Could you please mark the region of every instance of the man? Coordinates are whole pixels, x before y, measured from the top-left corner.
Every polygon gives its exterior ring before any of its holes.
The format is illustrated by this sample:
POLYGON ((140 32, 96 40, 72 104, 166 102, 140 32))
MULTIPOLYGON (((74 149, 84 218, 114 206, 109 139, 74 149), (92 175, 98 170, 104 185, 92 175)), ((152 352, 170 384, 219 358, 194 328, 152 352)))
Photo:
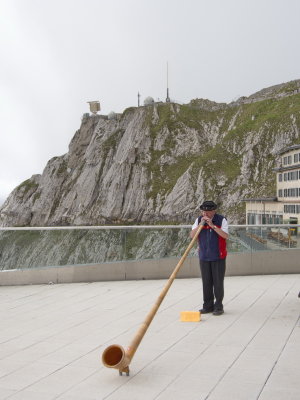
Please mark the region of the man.
POLYGON ((228 237, 228 224, 225 217, 216 213, 217 205, 212 201, 204 201, 200 208, 203 214, 197 218, 192 228, 190 235, 193 238, 196 233, 199 224, 204 225, 198 237, 200 266, 202 278, 203 290, 203 308, 199 311, 203 314, 213 312, 214 315, 220 315, 224 313, 223 307, 224 287, 224 280, 226 265, 226 258, 227 254, 226 245, 226 240, 228 237))

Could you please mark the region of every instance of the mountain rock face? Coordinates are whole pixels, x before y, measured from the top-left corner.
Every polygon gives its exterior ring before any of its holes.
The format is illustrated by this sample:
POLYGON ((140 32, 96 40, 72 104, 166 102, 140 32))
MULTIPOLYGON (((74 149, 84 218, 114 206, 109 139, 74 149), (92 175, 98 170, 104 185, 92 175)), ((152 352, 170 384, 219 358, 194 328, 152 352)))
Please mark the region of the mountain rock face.
POLYGON ((275 174, 272 170, 275 166, 276 154, 287 146, 300 143, 300 81, 294 81, 258 92, 257 97, 242 98, 231 104, 220 104, 201 99, 185 105, 157 103, 137 108, 130 108, 110 119, 102 115, 91 116, 84 114, 80 128, 75 134, 70 144, 68 154, 50 159, 41 175, 35 175, 18 186, 10 195, 0 210, 0 226, 35 226, 90 225, 125 223, 192 222, 198 213, 200 204, 207 198, 220 204, 220 212, 227 215, 231 224, 245 221, 243 197, 276 196, 275 174))

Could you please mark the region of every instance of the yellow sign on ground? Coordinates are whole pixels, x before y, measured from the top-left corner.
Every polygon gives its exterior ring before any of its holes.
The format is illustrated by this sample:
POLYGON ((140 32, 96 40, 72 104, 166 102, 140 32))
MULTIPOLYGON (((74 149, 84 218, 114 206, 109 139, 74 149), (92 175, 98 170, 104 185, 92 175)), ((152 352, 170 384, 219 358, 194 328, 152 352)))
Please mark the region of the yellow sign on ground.
POLYGON ((201 319, 201 313, 198 311, 184 311, 180 312, 180 321, 183 322, 199 322, 201 319))

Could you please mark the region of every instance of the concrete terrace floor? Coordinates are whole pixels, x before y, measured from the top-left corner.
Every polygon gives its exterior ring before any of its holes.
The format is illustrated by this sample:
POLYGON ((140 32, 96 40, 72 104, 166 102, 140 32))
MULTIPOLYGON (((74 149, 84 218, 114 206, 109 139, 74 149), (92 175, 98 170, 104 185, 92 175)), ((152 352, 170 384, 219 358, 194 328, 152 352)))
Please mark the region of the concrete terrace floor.
POLYGON ((130 366, 130 377, 120 377, 117 370, 104 368, 101 363, 101 354, 108 345, 116 343, 126 347, 131 341, 165 284, 166 280, 146 281, 104 282, 73 284, 0 287, 0 399, 23 400, 77 400, 102 399, 117 400, 178 399, 199 400, 203 399, 220 400, 258 399, 262 400, 291 399, 300 400, 300 329, 299 322, 300 300, 297 296, 300 289, 300 275, 271 275, 263 276, 227 277, 225 281, 225 314, 221 316, 203 315, 201 323, 179 322, 180 311, 197 310, 202 302, 201 279, 179 279, 174 282, 135 355, 130 366))

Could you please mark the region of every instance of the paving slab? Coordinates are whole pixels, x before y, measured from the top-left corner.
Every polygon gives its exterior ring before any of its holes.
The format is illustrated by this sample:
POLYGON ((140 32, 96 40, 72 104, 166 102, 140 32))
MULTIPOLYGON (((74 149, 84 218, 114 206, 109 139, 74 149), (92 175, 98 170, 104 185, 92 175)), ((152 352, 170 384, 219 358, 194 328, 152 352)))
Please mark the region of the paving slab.
POLYGON ((300 289, 300 274, 286 275, 234 276, 225 278, 225 312, 222 316, 202 315, 201 322, 180 322, 180 311, 198 310, 202 305, 202 283, 200 278, 176 279, 152 322, 130 365, 130 376, 120 377, 117 370, 105 368, 101 362, 101 354, 108 345, 116 343, 125 347, 129 344, 166 283, 166 280, 125 281, 0 287, 0 399, 23 400, 43 399, 76 400, 142 400, 167 400, 171 399, 208 400, 300 400, 299 362, 300 356, 300 300, 297 296, 300 289))

